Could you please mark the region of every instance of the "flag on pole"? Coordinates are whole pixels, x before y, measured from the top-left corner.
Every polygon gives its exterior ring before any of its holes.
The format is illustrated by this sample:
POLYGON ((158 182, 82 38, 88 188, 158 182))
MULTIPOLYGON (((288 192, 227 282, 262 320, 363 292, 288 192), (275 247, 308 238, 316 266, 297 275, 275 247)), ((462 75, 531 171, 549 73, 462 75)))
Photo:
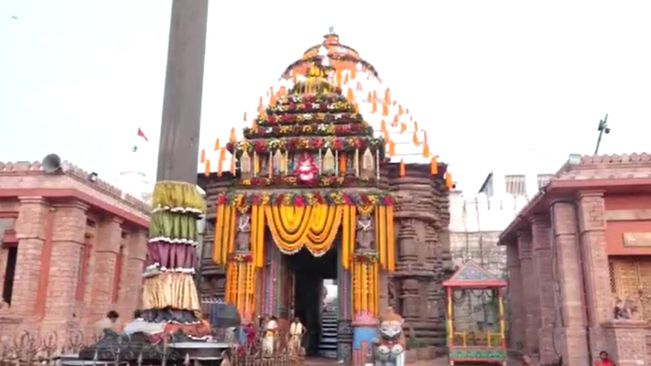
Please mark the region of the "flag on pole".
POLYGON ((148 139, 144 133, 141 128, 138 128, 138 132, 137 133, 138 137, 139 137, 143 138, 147 143, 148 141, 148 139))

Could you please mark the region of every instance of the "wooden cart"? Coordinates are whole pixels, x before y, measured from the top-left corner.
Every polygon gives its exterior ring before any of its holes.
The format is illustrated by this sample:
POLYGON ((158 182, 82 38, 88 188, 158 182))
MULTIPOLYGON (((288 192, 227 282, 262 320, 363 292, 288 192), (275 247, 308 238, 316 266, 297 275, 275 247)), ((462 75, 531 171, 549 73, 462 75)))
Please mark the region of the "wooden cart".
POLYGON ((507 355, 505 333, 504 291, 507 285, 506 281, 497 278, 474 262, 470 261, 460 267, 449 280, 443 282, 443 286, 446 290, 447 304, 447 316, 446 323, 449 364, 453 366, 456 362, 483 363, 492 363, 506 365, 507 355), (464 290, 481 291, 488 292, 497 298, 497 303, 499 319, 499 328, 480 332, 455 329, 454 321, 455 317, 454 310, 455 293, 464 290))

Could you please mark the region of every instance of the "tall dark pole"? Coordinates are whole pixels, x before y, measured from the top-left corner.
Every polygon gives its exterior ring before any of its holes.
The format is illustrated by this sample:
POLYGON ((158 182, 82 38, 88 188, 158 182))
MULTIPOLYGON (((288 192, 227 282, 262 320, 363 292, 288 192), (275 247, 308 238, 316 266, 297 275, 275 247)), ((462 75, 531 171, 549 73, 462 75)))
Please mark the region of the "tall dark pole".
POLYGON ((600 145, 604 132, 609 135, 610 131, 610 127, 609 129, 607 123, 608 114, 606 114, 605 118, 602 120, 600 120, 598 128, 599 134, 597 144, 595 150, 594 155, 597 155, 599 150, 600 145))
POLYGON ((208 0, 173 0, 171 19, 165 89, 158 161, 157 181, 171 180, 195 183, 197 175, 201 107, 208 6, 208 0))

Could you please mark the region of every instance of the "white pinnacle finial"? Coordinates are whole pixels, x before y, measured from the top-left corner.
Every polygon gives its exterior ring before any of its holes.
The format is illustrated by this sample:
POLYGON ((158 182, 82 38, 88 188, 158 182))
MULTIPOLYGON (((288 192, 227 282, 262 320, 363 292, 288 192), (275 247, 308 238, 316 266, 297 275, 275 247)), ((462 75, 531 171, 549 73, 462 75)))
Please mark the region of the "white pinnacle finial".
POLYGON ((332 34, 334 33, 334 28, 335 27, 331 26, 329 28, 329 33, 332 34))

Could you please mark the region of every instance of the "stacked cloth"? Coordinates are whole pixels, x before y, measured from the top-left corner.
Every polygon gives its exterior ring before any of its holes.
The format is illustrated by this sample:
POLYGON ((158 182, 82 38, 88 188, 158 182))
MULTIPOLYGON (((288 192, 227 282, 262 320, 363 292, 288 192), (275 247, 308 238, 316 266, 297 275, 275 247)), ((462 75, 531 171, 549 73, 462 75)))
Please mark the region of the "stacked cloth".
POLYGON ((148 249, 143 287, 143 306, 145 313, 144 317, 147 321, 172 323, 182 325, 199 324, 201 311, 196 287, 192 277, 197 259, 196 247, 197 241, 197 221, 205 212, 206 206, 202 196, 194 184, 179 182, 164 181, 156 184, 153 196, 153 209, 151 217, 148 249))

